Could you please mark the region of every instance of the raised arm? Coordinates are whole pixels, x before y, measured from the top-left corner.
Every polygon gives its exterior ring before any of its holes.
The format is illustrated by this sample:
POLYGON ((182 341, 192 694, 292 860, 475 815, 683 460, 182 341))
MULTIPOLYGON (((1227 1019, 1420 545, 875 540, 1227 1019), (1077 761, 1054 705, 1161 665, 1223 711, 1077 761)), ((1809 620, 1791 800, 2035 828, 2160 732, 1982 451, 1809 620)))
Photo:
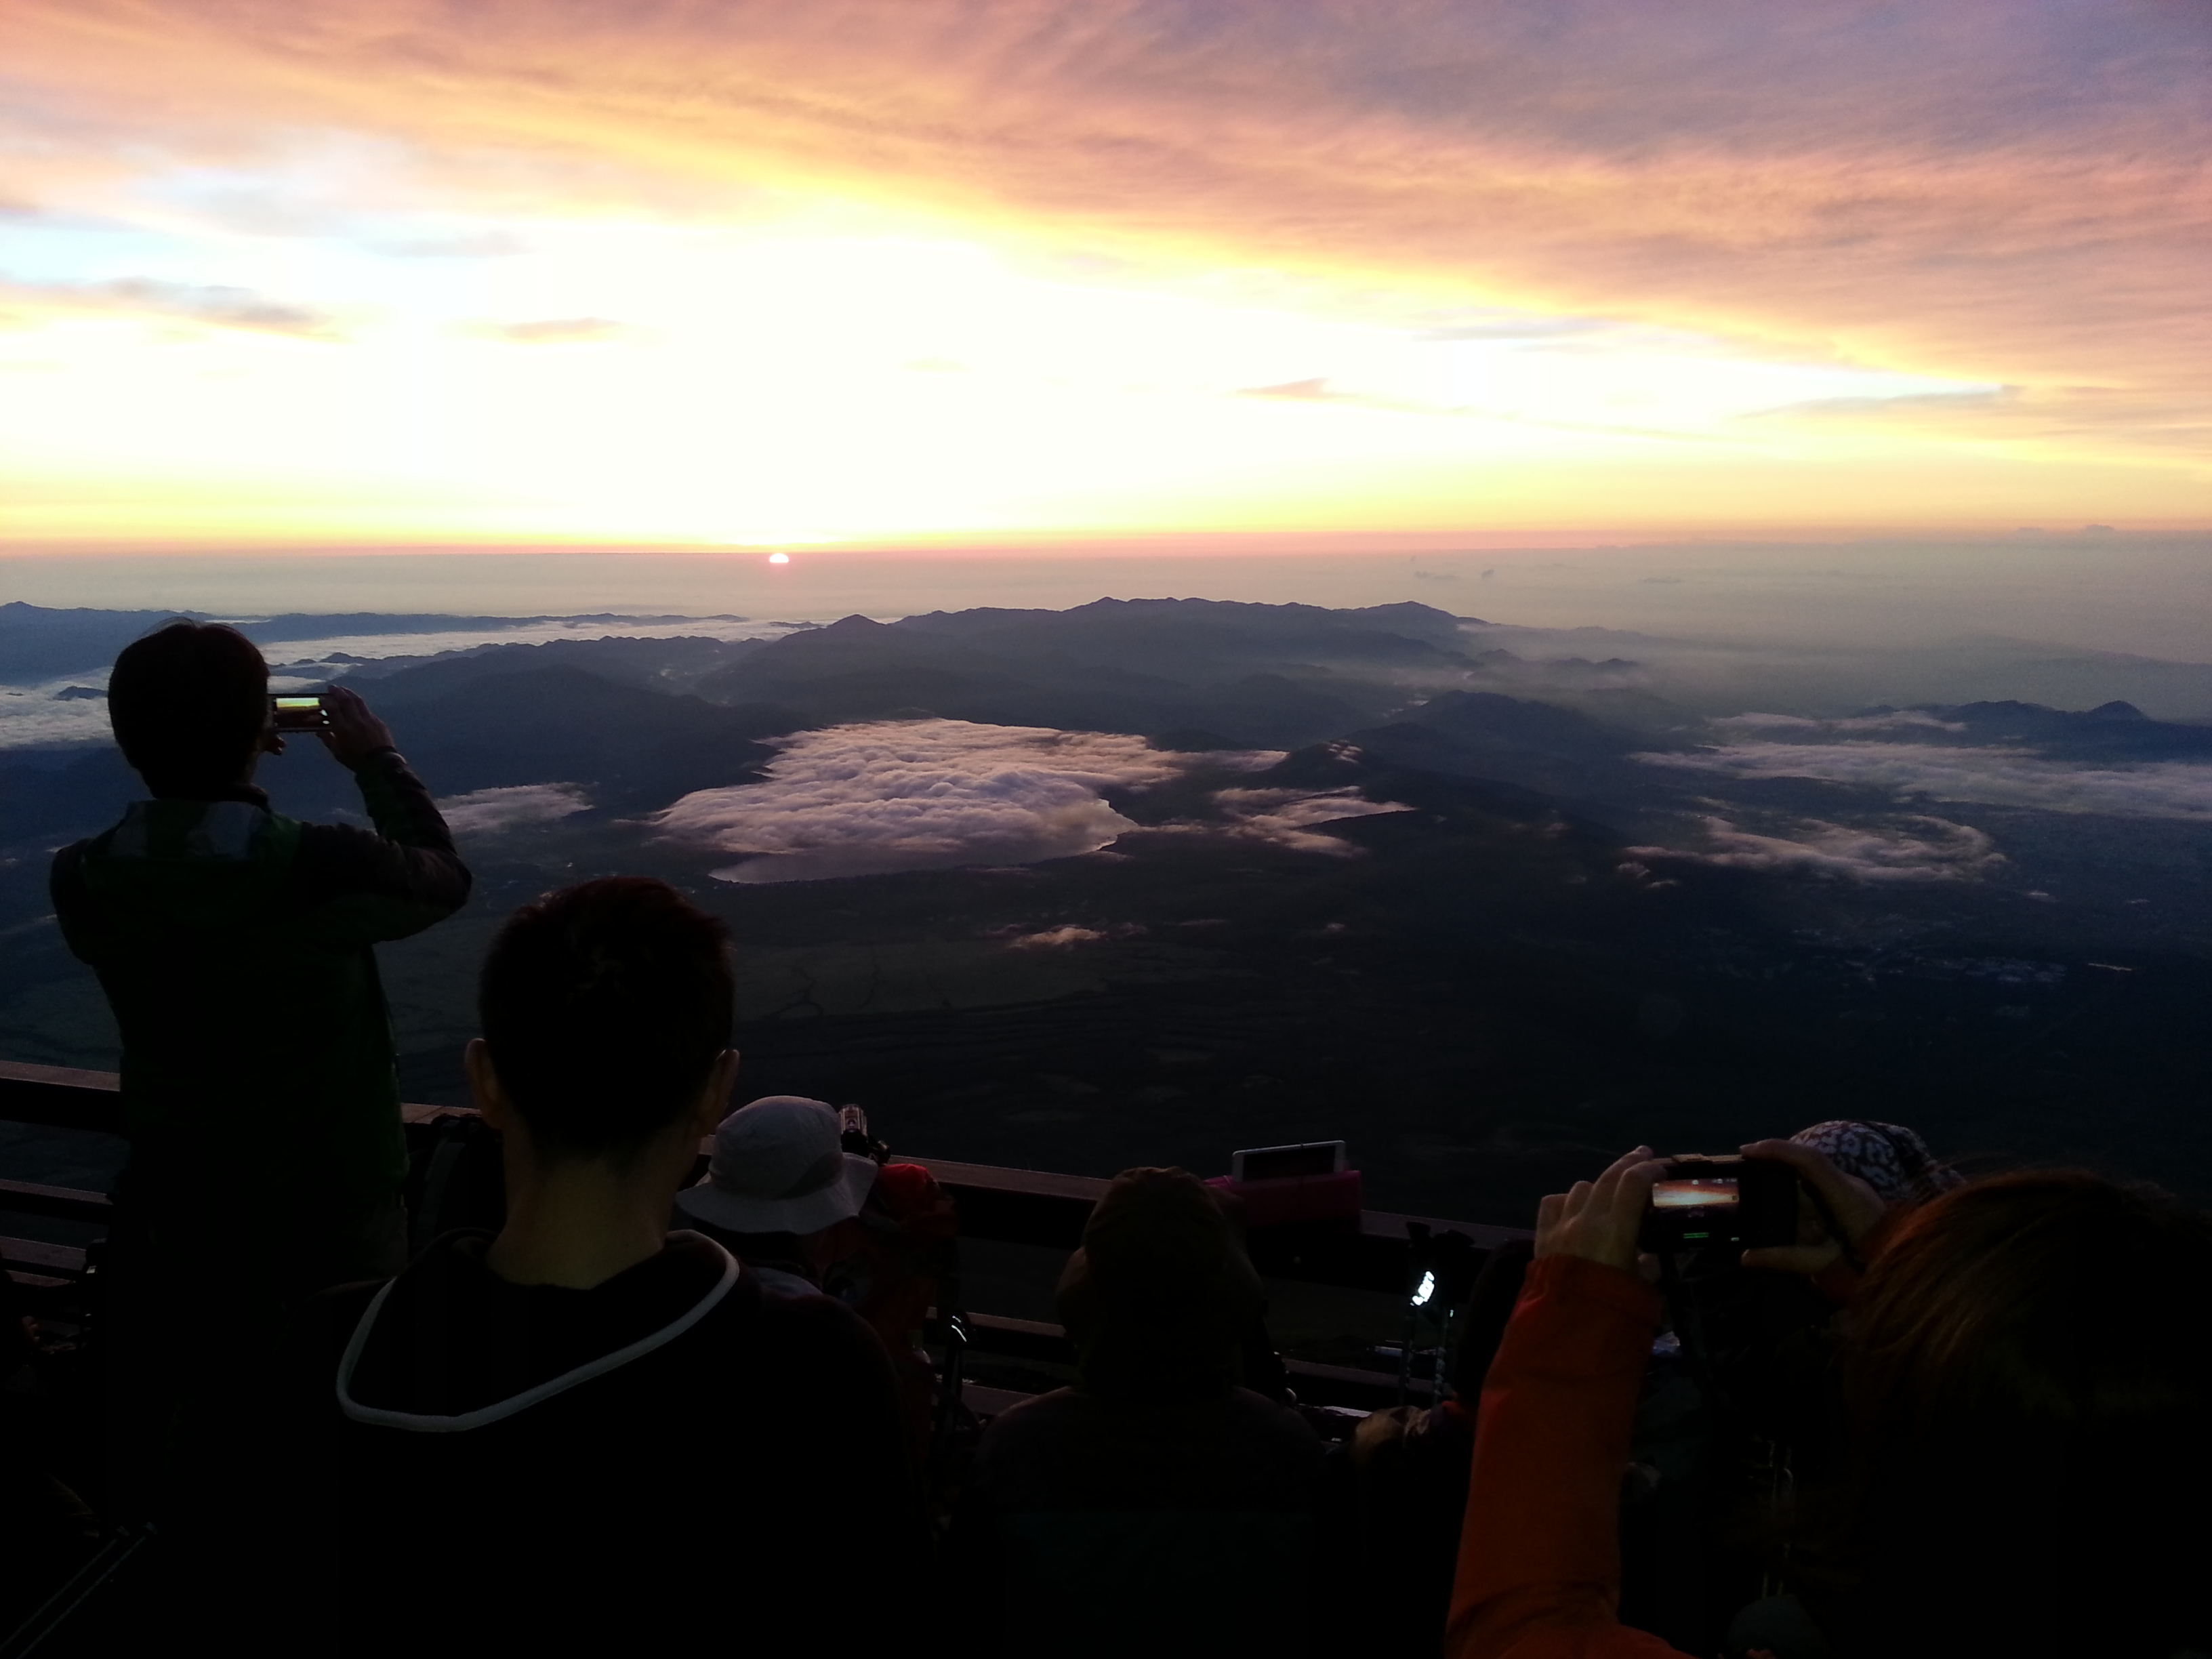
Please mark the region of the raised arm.
POLYGON ((1657 1294, 1635 1274, 1637 1232, 1659 1165, 1641 1148, 1615 1163, 1599 1180, 1542 1200, 1534 1264, 1481 1395, 1469 1494, 1444 1652, 1454 1659, 1656 1659, 1679 1651, 1654 1636, 1619 1624, 1619 1503, 1638 1396, 1661 1310, 1657 1294))
POLYGON ((299 900, 320 926, 367 942, 406 937, 449 916, 466 902, 472 879, 426 786, 400 756, 389 729, 358 694, 340 685, 325 694, 333 724, 322 739, 335 758, 352 770, 374 830, 313 824, 303 829, 295 880, 299 900))

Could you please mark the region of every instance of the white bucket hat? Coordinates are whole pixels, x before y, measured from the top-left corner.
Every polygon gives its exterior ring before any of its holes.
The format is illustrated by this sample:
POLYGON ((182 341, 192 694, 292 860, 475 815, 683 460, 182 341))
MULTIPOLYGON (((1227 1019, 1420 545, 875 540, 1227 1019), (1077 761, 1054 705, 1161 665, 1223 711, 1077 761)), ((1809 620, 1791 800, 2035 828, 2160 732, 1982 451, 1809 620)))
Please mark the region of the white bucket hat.
POLYGON ((690 1218, 736 1232, 810 1234, 859 1213, 878 1172, 873 1160, 843 1152, 837 1112, 824 1102, 799 1097, 780 1096, 761 1098, 732 1113, 719 1125, 706 1177, 676 1195, 676 1206, 690 1218))

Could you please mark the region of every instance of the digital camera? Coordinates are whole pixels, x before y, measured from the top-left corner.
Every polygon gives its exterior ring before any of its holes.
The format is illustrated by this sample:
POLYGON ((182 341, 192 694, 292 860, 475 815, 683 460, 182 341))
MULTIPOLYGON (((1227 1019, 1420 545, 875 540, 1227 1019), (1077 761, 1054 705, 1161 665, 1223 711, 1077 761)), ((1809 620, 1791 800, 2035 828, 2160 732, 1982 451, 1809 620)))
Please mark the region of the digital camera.
POLYGON ((275 728, 279 734, 306 733, 331 730, 331 714, 325 698, 319 695, 275 695, 270 697, 275 728))
POLYGON ((1717 1245, 1739 1249, 1786 1245, 1796 1241, 1798 1182, 1795 1172, 1785 1163, 1735 1156, 1690 1155, 1668 1159, 1665 1176, 1654 1184, 1640 1239, 1642 1249, 1659 1255, 1717 1245))

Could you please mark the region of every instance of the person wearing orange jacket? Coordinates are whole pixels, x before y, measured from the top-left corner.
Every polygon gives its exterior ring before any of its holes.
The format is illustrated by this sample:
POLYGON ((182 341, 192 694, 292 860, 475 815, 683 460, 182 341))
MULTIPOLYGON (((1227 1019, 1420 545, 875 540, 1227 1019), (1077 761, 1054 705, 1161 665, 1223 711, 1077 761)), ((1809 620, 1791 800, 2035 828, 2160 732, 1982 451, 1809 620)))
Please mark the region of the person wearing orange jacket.
MULTIPOLYGON (((2212 1216, 2156 1189, 2071 1170, 2021 1172, 1957 1188, 1915 1209, 1893 1208, 1813 1147, 1770 1139, 1742 1151, 1790 1164, 1835 1222, 1802 1230, 1798 1244, 1745 1252, 1745 1267, 1806 1273, 1850 1310, 1841 1366, 1854 1468, 1825 1526, 1809 1536, 1802 1600, 1786 1605, 1789 1641, 1731 1637, 1731 1658, 1905 1659, 1969 1652, 2151 1659, 2212 1647, 2212 1605, 2199 1591, 2209 1528, 2201 1504, 2172 1499, 2203 1492, 2212 1464, 2212 1216)), ((1638 1392, 1663 1304, 1639 1272, 1638 1238, 1651 1188, 1667 1166, 1638 1147, 1599 1176, 1541 1201, 1533 1268, 1481 1394, 1465 1525, 1444 1651, 1454 1659, 1659 1659, 1679 1650, 1618 1620, 1620 1492, 1638 1392)))

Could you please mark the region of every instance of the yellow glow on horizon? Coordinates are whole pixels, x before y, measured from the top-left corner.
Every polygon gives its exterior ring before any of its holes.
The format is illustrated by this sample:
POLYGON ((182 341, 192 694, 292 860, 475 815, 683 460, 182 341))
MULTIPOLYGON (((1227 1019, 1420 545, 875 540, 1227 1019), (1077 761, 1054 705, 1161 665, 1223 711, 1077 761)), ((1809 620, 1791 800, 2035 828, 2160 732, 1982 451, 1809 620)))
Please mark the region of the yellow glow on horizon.
MULTIPOLYGON (((1062 280, 1024 270, 973 242, 597 220, 531 225, 532 256, 393 284, 366 260, 324 272, 325 324, 287 331, 58 306, 0 338, 0 460, 10 542, 144 537, 809 545, 951 537, 1198 532, 1436 531, 1508 525, 1633 532, 1659 526, 1960 523, 2070 512, 2124 493, 2133 516, 2186 516, 2196 487, 2185 473, 2039 446, 1952 442, 1816 417, 1821 409, 1988 397, 1996 389, 1840 365, 1765 360, 1679 331, 1516 315, 1459 332, 1270 296, 1062 280)), ((249 244, 239 261, 274 286, 278 254, 249 244)))

